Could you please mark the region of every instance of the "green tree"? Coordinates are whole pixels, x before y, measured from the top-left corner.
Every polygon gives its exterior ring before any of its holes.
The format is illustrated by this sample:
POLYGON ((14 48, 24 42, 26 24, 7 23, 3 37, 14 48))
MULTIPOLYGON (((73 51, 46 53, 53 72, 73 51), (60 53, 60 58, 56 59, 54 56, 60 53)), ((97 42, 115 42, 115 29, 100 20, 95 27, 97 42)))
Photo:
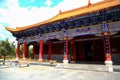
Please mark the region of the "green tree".
POLYGON ((12 57, 15 53, 15 47, 14 42, 9 42, 8 39, 4 40, 0 41, 0 55, 4 57, 4 62, 5 62, 6 56, 10 55, 9 56, 11 55, 12 57))
POLYGON ((21 45, 20 48, 19 57, 22 58, 23 50, 23 45, 21 45))
POLYGON ((30 59, 31 58, 32 58, 33 47, 29 47, 28 54, 30 59))

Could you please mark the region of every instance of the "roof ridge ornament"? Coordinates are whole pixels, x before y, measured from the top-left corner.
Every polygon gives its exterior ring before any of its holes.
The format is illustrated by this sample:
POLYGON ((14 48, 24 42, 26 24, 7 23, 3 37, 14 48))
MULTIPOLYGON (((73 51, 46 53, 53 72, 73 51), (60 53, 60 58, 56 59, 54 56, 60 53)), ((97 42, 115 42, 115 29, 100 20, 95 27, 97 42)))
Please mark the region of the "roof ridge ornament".
POLYGON ((62 12, 62 10, 59 10, 59 14, 63 13, 62 12))
POLYGON ((91 1, 89 0, 88 1, 88 7, 91 5, 91 1))

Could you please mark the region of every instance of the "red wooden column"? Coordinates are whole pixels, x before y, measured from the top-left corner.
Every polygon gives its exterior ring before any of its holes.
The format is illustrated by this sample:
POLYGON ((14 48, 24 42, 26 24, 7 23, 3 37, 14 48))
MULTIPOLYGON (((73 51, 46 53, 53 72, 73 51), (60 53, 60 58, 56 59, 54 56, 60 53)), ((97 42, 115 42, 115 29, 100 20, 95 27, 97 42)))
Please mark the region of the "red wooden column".
POLYGON ((74 40, 72 42, 73 54, 72 58, 72 62, 75 62, 76 60, 76 44, 74 40))
POLYGON ((28 49, 27 44, 28 43, 24 42, 23 47, 23 60, 27 59, 26 58, 27 53, 28 51, 27 52, 28 49))
POLYGON ((39 45, 40 46, 39 49, 39 61, 42 61, 43 59, 43 40, 40 40, 39 45))
POLYGON ((34 58, 34 57, 36 50, 35 52, 36 48, 36 44, 34 42, 33 47, 32 58, 33 60, 34 58))
POLYGON ((106 61, 105 59, 105 64, 110 66, 111 64, 112 66, 113 61, 112 63, 111 55, 111 51, 110 42, 110 38, 108 26, 106 22, 103 22, 103 30, 102 34, 103 36, 104 50, 106 61))
POLYGON ((112 61, 111 56, 111 52, 110 41, 110 37, 108 32, 103 32, 103 39, 104 47, 105 59, 106 59, 105 62, 112 61))
POLYGON ((64 58, 63 63, 68 63, 69 62, 68 59, 68 39, 67 35, 64 39, 64 58))
POLYGON ((48 53, 48 60, 52 59, 51 58, 52 50, 52 40, 49 41, 48 53))
POLYGON ((17 45, 16 54, 16 60, 19 60, 19 56, 20 48, 20 43, 18 41, 17 45))

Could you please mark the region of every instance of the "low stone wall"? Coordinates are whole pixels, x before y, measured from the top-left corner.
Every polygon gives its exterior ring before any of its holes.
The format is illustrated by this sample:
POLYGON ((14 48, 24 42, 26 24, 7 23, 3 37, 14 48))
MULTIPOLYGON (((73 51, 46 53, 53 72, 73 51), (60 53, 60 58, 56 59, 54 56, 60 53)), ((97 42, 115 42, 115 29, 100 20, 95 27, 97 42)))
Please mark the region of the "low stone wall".
MULTIPOLYGON (((63 62, 63 55, 51 55, 51 60, 56 60, 58 62, 63 62)), ((46 60, 47 60, 48 56, 49 55, 43 55, 43 59, 46 60)), ((71 59, 70 55, 69 54, 68 56, 69 62, 71 59)))
POLYGON ((120 65, 120 54, 112 54, 112 57, 113 65, 120 65))
POLYGON ((34 54, 34 58, 37 59, 39 59, 39 55, 38 54, 34 54))

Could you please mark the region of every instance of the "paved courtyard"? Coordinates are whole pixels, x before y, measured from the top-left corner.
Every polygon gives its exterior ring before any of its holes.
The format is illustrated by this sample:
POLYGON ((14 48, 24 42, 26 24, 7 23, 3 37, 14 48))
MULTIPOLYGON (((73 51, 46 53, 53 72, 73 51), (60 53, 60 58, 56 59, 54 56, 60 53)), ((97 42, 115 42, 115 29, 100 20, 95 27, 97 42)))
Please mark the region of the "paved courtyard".
POLYGON ((42 65, 31 65, 28 67, 19 67, 21 68, 14 67, 0 66, 0 80, 120 80, 120 71, 116 69, 119 69, 119 66, 114 66, 116 70, 115 71, 111 73, 107 72, 105 66, 103 65, 99 65, 83 64, 60 64, 62 63, 58 64, 58 66, 54 66, 42 65))

